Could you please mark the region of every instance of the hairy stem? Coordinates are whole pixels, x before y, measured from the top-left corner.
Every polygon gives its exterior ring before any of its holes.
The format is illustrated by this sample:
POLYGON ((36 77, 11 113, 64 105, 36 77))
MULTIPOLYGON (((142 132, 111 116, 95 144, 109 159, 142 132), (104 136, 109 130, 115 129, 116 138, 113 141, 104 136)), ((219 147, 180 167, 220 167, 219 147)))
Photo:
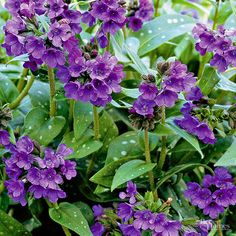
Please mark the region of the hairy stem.
MULTIPOLYGON (((166 149, 167 138, 166 136, 162 136, 161 141, 161 149, 160 158, 158 164, 158 169, 161 170, 162 170, 163 167, 165 162, 167 150, 166 149)), ((164 105, 161 109, 162 117, 161 122, 164 126, 165 122, 165 108, 164 105)))
POLYGON ((219 12, 219 8, 221 0, 218 0, 217 3, 214 16, 212 29, 215 30, 217 25, 218 16, 219 12))
POLYGON ((48 74, 50 89, 50 117, 54 117, 56 114, 56 106, 55 93, 56 95, 55 80, 54 73, 52 68, 48 67, 48 74))
POLYGON ((156 0, 155 9, 155 17, 159 16, 158 15, 159 6, 160 0, 156 0))
POLYGON ((35 76, 33 75, 32 74, 28 82, 22 91, 16 99, 16 100, 12 102, 9 106, 10 109, 14 109, 19 106, 21 102, 28 93, 30 89, 31 88, 33 83, 35 79, 35 76))
MULTIPOLYGON (((145 128, 144 132, 145 138, 144 136, 145 146, 145 152, 146 164, 151 163, 151 157, 150 152, 149 139, 148 128, 145 128)), ((149 171, 148 173, 150 185, 151 190, 153 193, 155 201, 156 199, 157 201, 158 196, 157 194, 157 190, 155 188, 155 184, 153 171, 149 171)))
POLYGON ((17 88, 19 92, 21 92, 24 86, 25 82, 25 77, 26 77, 28 73, 28 69, 24 68, 22 72, 21 76, 17 84, 17 88))
POLYGON ((95 140, 99 140, 100 136, 99 131, 99 115, 97 109, 97 107, 95 106, 93 106, 93 121, 94 125, 93 123, 94 127, 94 138, 95 140))
POLYGON ((69 230, 69 229, 64 226, 61 226, 63 230, 65 235, 67 236, 71 236, 71 234, 69 230))
POLYGON ((219 219, 215 221, 217 222, 216 223, 218 236, 223 236, 223 234, 221 224, 221 220, 219 219))
POLYGON ((4 167, 2 175, 2 183, 0 185, 0 196, 1 194, 4 190, 5 188, 4 183, 6 179, 6 171, 4 167))

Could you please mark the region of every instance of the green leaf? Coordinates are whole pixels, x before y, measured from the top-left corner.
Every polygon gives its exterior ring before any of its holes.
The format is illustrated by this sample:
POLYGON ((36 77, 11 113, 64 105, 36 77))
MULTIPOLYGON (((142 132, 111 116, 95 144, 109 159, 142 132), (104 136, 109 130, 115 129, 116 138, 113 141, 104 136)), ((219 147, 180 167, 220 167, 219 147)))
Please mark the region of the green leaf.
POLYGON ((114 161, 121 159, 119 158, 128 157, 138 157, 143 156, 143 151, 139 146, 139 144, 137 132, 133 131, 131 131, 126 133, 125 133, 115 138, 110 144, 108 149, 106 161, 105 163, 107 164, 114 161))
POLYGON ((152 170, 156 165, 157 164, 151 163, 146 163, 145 161, 141 160, 132 160, 120 166, 116 172, 112 182, 111 191, 112 191, 118 187, 119 186, 125 183, 130 180, 134 179, 152 170))
MULTIPOLYGON (((155 133, 153 133, 149 132, 149 145, 150 151, 153 151, 156 147, 158 143, 159 139, 159 136, 155 133)), ((145 144, 144 131, 142 130, 141 132, 140 130, 138 134, 139 138, 139 144, 142 149, 145 150, 145 144)))
POLYGON ((231 7, 235 16, 236 16, 236 4, 235 0, 230 0, 231 7))
POLYGON ((121 92, 125 95, 132 98, 137 98, 142 94, 138 91, 140 90, 136 88, 132 89, 122 87, 122 91, 121 92))
POLYGON ((88 131, 85 132, 82 138, 78 141, 76 139, 73 132, 71 132, 65 135, 61 143, 65 143, 66 145, 74 150, 73 154, 72 154, 67 158, 69 159, 76 158, 76 159, 85 157, 99 150, 103 145, 103 143, 99 141, 94 140, 92 132, 91 133, 89 129, 88 131))
POLYGON ((177 14, 172 14, 174 15, 163 15, 152 20, 145 24, 141 30, 135 33, 132 35, 140 39, 140 43, 141 45, 139 49, 139 55, 142 56, 146 54, 172 39, 177 37, 185 33, 190 32, 191 32, 195 24, 195 23, 194 19, 190 17, 177 14))
POLYGON ((111 187, 113 178, 115 173, 120 166, 125 163, 135 158, 133 157, 124 157, 126 158, 122 158, 116 161, 114 161, 106 165, 94 175, 90 178, 90 181, 94 183, 98 184, 105 187, 111 187))
POLYGON ((26 52, 26 54, 23 54, 19 56, 17 56, 8 61, 6 64, 7 65, 13 62, 20 61, 20 62, 24 62, 29 60, 29 56, 26 52))
POLYGON ((53 208, 49 209, 49 214, 52 220, 65 227, 66 227, 79 235, 88 236, 92 236, 89 226, 87 221, 81 212, 79 208, 72 204, 65 202, 61 202, 63 203, 60 203, 58 208, 53 208))
POLYGON ((45 108, 49 108, 49 101, 50 97, 49 92, 50 90, 49 85, 50 84, 39 81, 35 81, 30 90, 29 91, 29 95, 31 102, 34 107, 41 106, 42 108, 47 107, 45 108))
POLYGON ((184 130, 180 128, 176 125, 175 124, 173 120, 169 119, 167 119, 167 124, 169 127, 171 129, 177 134, 183 138, 188 142, 198 151, 201 156, 201 158, 204 158, 204 156, 199 145, 199 143, 197 139, 191 135, 189 134, 184 130))
POLYGON ((102 115, 99 120, 100 136, 100 140, 101 140, 103 144, 103 148, 102 148, 101 152, 106 152, 107 149, 112 140, 118 136, 119 132, 119 131, 115 123, 110 115, 105 111, 103 111, 102 115))
POLYGON ((25 125, 24 123, 25 133, 27 134, 33 139, 37 141, 41 144, 46 146, 53 141, 54 138, 60 133, 64 126, 66 122, 65 118, 60 116, 58 116, 50 118, 48 114, 44 109, 40 107, 35 107, 37 108, 32 109, 27 115, 25 119, 25 125))
POLYGON ((208 64, 206 64, 202 75, 200 79, 197 84, 200 88, 204 96, 205 95, 209 95, 213 88, 217 85, 220 80, 219 74, 217 73, 216 69, 212 67, 208 64))
POLYGON ((157 182, 157 186, 156 188, 158 189, 160 187, 169 179, 174 175, 178 173, 187 170, 185 169, 189 169, 193 170, 195 167, 202 166, 207 169, 210 170, 212 170, 209 167, 203 164, 199 163, 191 163, 189 164, 185 164, 176 166, 170 169, 169 171, 165 172, 164 176, 157 182))
POLYGON ((234 142, 232 144, 220 159, 216 162, 215 166, 236 166, 236 139, 234 139, 234 142))
POLYGON ((219 74, 219 76, 220 80, 216 87, 219 89, 226 91, 228 91, 236 93, 236 83, 232 81, 227 78, 226 73, 223 73, 219 74))
MULTIPOLYGON (((88 128, 91 124, 93 121, 93 105, 92 107, 91 103, 85 103, 80 101, 76 101, 74 107, 74 134, 76 139, 79 139, 88 128)), ((102 108, 100 108, 99 107, 98 112, 101 112, 102 108)))
POLYGON ((23 225, 3 211, 1 209, 0 211, 0 235, 5 236, 29 236, 32 234, 26 230, 23 225))
POLYGON ((81 212, 87 221, 90 225, 93 223, 94 217, 93 212, 89 205, 83 202, 79 201, 80 202, 76 202, 72 204, 79 208, 81 212))
POLYGON ((0 101, 3 103, 9 103, 13 102, 16 99, 19 94, 19 93, 16 87, 12 81, 8 79, 0 79, 0 101))

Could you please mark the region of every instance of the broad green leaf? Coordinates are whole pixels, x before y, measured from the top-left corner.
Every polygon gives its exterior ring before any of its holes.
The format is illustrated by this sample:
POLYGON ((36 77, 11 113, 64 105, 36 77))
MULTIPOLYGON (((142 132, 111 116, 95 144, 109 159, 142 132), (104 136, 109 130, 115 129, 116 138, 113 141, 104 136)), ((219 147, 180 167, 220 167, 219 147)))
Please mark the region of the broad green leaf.
POLYGON ((80 202, 76 202, 72 204, 79 208, 81 212, 87 221, 90 225, 93 223, 94 217, 93 212, 89 205, 83 202, 79 201, 80 202))
POLYGON ((49 92, 50 90, 49 85, 50 84, 39 81, 35 81, 30 90, 29 89, 29 94, 31 101, 31 102, 34 107, 41 106, 42 108, 47 107, 45 108, 49 108, 49 101, 50 97, 49 92))
MULTIPOLYGON (((93 105, 92 107, 91 103, 85 103, 80 101, 76 101, 74 107, 74 134, 76 139, 79 139, 92 123, 93 121, 93 105)), ((103 109, 99 107, 98 112, 99 112, 103 109)))
POLYGON ((166 172, 165 173, 163 177, 157 182, 157 189, 163 185, 161 184, 163 184, 174 175, 181 172, 187 170, 185 169, 189 169, 193 170, 196 167, 201 166, 211 171, 213 171, 209 168, 211 167, 209 167, 203 164, 199 163, 191 163, 189 164, 185 164, 176 166, 172 168, 166 172))
POLYGON ((26 52, 26 54, 23 54, 19 56, 17 56, 8 61, 6 64, 7 65, 13 62, 20 61, 20 62, 24 62, 29 60, 29 56, 26 52))
POLYGON ((16 99, 19 94, 19 93, 16 87, 12 81, 8 79, 0 79, 0 102, 4 103, 8 103, 12 102, 16 99))
POLYGON ((135 88, 133 89, 131 89, 122 87, 122 91, 121 92, 125 95, 132 98, 137 98, 142 94, 138 91, 140 90, 135 88))
POLYGON ((177 37, 185 33, 191 32, 195 24, 195 23, 194 19, 188 16, 185 16, 177 14, 172 14, 174 15, 163 15, 154 19, 154 20, 147 22, 140 31, 137 32, 132 34, 134 36, 140 39, 140 42, 139 55, 142 56, 146 54, 172 39, 177 37))
POLYGON ((139 146, 138 136, 137 132, 133 131, 131 131, 126 133, 125 133, 115 138, 110 144, 108 149, 106 161, 105 163, 107 164, 114 161, 121 159, 119 158, 128 157, 139 157, 143 156, 143 151, 139 146))
POLYGON ((236 166, 236 139, 235 139, 231 146, 228 149, 220 159, 216 162, 215 166, 236 166))
POLYGON ((105 187, 111 187, 113 178, 115 173, 120 166, 125 163, 135 158, 136 157, 124 157, 126 158, 121 158, 118 160, 111 162, 110 163, 106 165, 94 175, 90 178, 90 181, 94 183, 98 184, 105 187))
POLYGON ((161 124, 158 124, 153 132, 158 136, 163 136, 174 135, 175 133, 173 130, 165 125, 161 124))
POLYGON ((104 110, 99 120, 100 136, 100 140, 101 140, 103 144, 103 148, 102 148, 101 152, 105 152, 108 149, 109 145, 114 138, 118 136, 119 132, 119 131, 115 123, 110 115, 105 111, 104 110))
POLYGON ((216 87, 219 89, 226 91, 228 91, 236 93, 236 83, 230 80, 226 77, 225 73, 221 73, 219 76, 220 80, 216 87))
POLYGON ((145 161, 141 160, 133 160, 126 163, 119 167, 115 174, 112 182, 111 191, 112 191, 118 187, 119 186, 125 183, 130 180, 134 179, 152 170, 156 165, 157 164, 151 163, 146 163, 145 161))
POLYGON ((81 236, 92 236, 87 220, 85 218, 78 207, 72 204, 65 202, 61 202, 63 203, 60 203, 58 208, 53 208, 49 209, 49 214, 52 220, 53 220, 59 224, 66 227, 81 236))
POLYGON ((23 225, 3 211, 1 209, 0 211, 0 235, 5 236, 29 236, 32 234, 26 230, 23 225))
POLYGON ((236 4, 235 0, 230 0, 231 7, 235 16, 236 16, 236 4))
POLYGON ((187 132, 176 125, 175 124, 173 120, 169 119, 167 120, 167 124, 169 127, 171 129, 178 135, 185 139, 187 141, 198 151, 202 158, 204 158, 204 156, 199 145, 199 143, 197 139, 191 135, 187 133, 187 132))
POLYGON ((72 154, 67 158, 69 159, 76 158, 76 159, 85 157, 99 150, 103 145, 103 143, 99 141, 93 139, 93 135, 91 131, 89 130, 88 129, 78 141, 76 139, 73 132, 71 132, 65 135, 61 143, 65 143, 66 145, 74 150, 73 154, 72 154))
POLYGON ((64 126, 66 121, 64 117, 58 116, 50 118, 46 111, 42 108, 41 107, 37 107, 33 109, 27 114, 27 115, 25 119, 25 125, 24 123, 25 133, 27 134, 33 139, 37 141, 41 144, 46 146, 47 145, 51 142, 52 142, 55 137, 60 133, 64 126))
POLYGON ((206 64, 202 75, 200 79, 197 84, 200 88, 204 96, 205 95, 209 95, 212 90, 218 83, 220 80, 219 74, 217 73, 216 69, 212 67, 208 64, 206 64))

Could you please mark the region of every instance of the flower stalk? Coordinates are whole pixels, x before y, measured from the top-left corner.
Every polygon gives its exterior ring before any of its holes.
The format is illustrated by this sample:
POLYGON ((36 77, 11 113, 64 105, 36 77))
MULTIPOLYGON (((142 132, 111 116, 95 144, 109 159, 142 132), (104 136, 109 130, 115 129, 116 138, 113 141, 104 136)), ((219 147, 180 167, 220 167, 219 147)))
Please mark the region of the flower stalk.
POLYGON ((54 73, 52 68, 48 67, 48 74, 50 89, 50 117, 54 117, 56 114, 56 106, 55 93, 56 95, 55 80, 54 73))
POLYGON ((99 116, 98 111, 96 106, 93 106, 93 112, 94 128, 94 138, 95 140, 99 140, 100 136, 99 131, 99 116))
MULTIPOLYGON (((167 151, 166 148, 167 138, 166 136, 162 136, 161 141, 161 149, 160 158, 158 164, 158 169, 161 170, 162 170, 163 167, 165 163, 166 155, 167 151)), ((161 109, 162 116, 161 120, 161 124, 164 125, 165 123, 165 109, 164 105, 161 109)))
POLYGON ((10 109, 14 109, 19 106, 21 102, 28 93, 30 89, 31 88, 33 83, 35 79, 35 76, 33 75, 32 74, 28 82, 25 87, 16 99, 16 100, 12 102, 9 106, 10 109))
POLYGON ((160 0, 156 0, 155 9, 155 17, 159 16, 158 15, 159 6, 160 0))
MULTIPOLYGON (((149 140, 148 128, 145 128, 144 132, 145 150, 145 154, 146 162, 147 164, 151 163, 150 147, 149 140)), ((158 198, 157 190, 155 188, 155 184, 153 171, 149 171, 148 173, 150 186, 151 190, 153 193, 154 199, 157 200, 158 198)))
POLYGON ((25 77, 26 77, 28 73, 28 69, 24 68, 22 72, 21 76, 17 84, 17 88, 19 92, 21 92, 24 86, 25 81, 25 77))
POLYGON ((216 224, 218 236, 223 236, 223 234, 221 225, 221 221, 219 218, 217 221, 216 219, 216 224))

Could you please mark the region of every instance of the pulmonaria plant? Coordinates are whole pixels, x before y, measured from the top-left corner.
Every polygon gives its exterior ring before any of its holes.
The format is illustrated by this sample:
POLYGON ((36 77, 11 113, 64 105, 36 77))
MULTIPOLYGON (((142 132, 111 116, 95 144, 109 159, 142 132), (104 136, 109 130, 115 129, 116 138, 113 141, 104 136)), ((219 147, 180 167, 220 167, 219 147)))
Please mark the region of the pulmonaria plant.
POLYGON ((134 103, 132 108, 130 109, 131 117, 133 121, 135 126, 141 127, 145 127, 149 125, 152 130, 154 128, 154 124, 158 118, 159 111, 161 107, 168 108, 173 107, 178 99, 178 96, 181 92, 190 93, 192 88, 195 87, 196 79, 192 73, 187 71, 187 66, 183 64, 179 61, 175 61, 171 62, 162 63, 158 64, 158 71, 161 76, 161 81, 162 82, 158 81, 160 85, 157 85, 154 77, 150 75, 143 77, 145 81, 139 86, 139 90, 141 94, 134 103))
POLYGON ((35 199, 44 198, 53 203, 57 202, 58 199, 66 197, 66 193, 59 187, 64 183, 64 179, 70 180, 77 175, 76 170, 76 163, 65 159, 68 155, 72 154, 73 150, 69 148, 67 148, 65 144, 60 144, 56 152, 55 152, 50 148, 46 148, 43 153, 44 158, 40 158, 39 154, 35 154, 35 149, 38 151, 33 141, 28 136, 24 136, 17 141, 16 144, 12 144, 9 139, 10 136, 7 131, 2 130, 0 133, 0 144, 5 146, 5 148, 10 154, 10 158, 3 158, 5 165, 7 175, 9 179, 5 181, 5 185, 12 200, 16 202, 20 202, 23 206, 27 204, 26 197, 27 193, 30 193, 35 199))
POLYGON ((235 31, 227 30, 223 26, 219 26, 217 30, 212 30, 210 29, 206 26, 202 24, 199 23, 194 27, 193 32, 194 37, 197 41, 195 48, 203 57, 207 52, 211 52, 213 53, 213 57, 210 62, 210 65, 213 66, 217 67, 219 72, 224 72, 230 65, 232 66, 236 66, 236 48, 233 43, 232 41, 232 37, 235 36, 235 31))
POLYGON ((66 93, 65 92, 65 96, 71 99, 84 101, 85 102, 90 102, 96 106, 104 106, 112 100, 111 93, 119 93, 121 90, 120 82, 121 82, 125 75, 123 71, 123 65, 119 64, 117 59, 108 52, 106 52, 102 55, 97 55, 97 50, 93 49, 90 45, 84 46, 84 52, 79 49, 75 50, 72 47, 71 55, 69 55, 69 66, 63 66, 59 67, 57 73, 57 77, 65 84, 64 88, 66 93), (89 53, 86 49, 90 49, 89 53))
POLYGON ((68 4, 61 0, 51 0, 47 1, 43 0, 38 1, 32 0, 25 1, 23 0, 8 0, 5 5, 12 16, 12 19, 8 20, 4 28, 5 36, 5 42, 2 46, 6 49, 7 54, 11 56, 18 56, 27 53, 29 56, 29 60, 24 63, 24 67, 36 71, 40 65, 44 63, 49 67, 54 68, 65 64, 68 53, 66 49, 66 45, 71 44, 71 41, 75 40, 75 35, 80 33, 82 29, 80 26, 81 13, 79 11, 70 9, 68 4))
POLYGON ((195 182, 189 182, 187 185, 187 189, 185 192, 185 196, 191 203, 193 205, 203 210, 203 214, 209 215, 211 219, 215 219, 225 212, 226 209, 231 205, 236 205, 236 187, 234 184, 234 180, 226 168, 219 167, 214 170, 214 175, 205 175, 201 185, 195 182))
POLYGON ((117 31, 125 25, 127 20, 125 14, 126 14, 125 3, 124 1, 116 0, 97 0, 93 2, 92 2, 90 6, 90 9, 82 15, 82 21, 87 24, 91 27, 97 23, 99 23, 100 27, 96 35, 94 40, 97 40, 100 46, 100 47, 105 48, 108 44, 108 34, 114 35, 117 31))
POLYGON ((127 14, 128 20, 128 27, 134 31, 135 32, 141 29, 143 25, 144 22, 149 21, 153 18, 154 13, 154 9, 153 2, 150 0, 141 0, 139 1, 135 0, 130 1, 127 11, 128 9, 128 16, 127 14))

